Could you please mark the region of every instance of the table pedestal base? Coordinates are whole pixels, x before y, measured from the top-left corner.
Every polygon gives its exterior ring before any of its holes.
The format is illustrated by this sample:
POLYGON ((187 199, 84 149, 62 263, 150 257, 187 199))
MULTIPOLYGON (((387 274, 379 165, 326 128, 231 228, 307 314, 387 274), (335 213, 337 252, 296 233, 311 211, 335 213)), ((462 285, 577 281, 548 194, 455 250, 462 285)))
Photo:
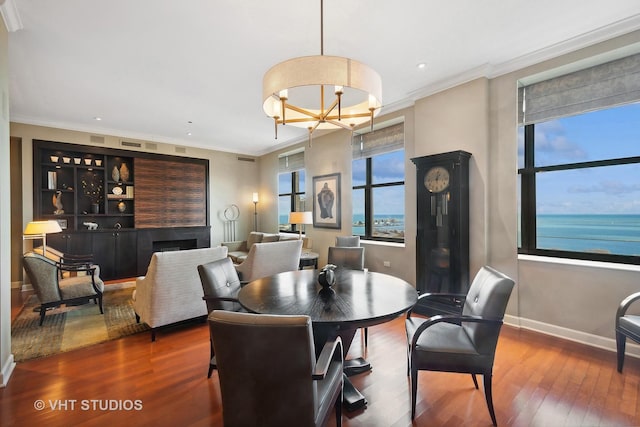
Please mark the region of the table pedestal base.
POLYGON ((343 371, 347 376, 351 376, 366 372, 371 370, 371 366, 369 362, 367 362, 364 358, 360 357, 354 359, 344 360, 344 367, 343 371))
POLYGON ((355 388, 351 382, 347 377, 347 374, 343 374, 344 375, 343 396, 343 404, 346 410, 350 412, 363 408, 367 405, 367 401, 363 395, 355 388))

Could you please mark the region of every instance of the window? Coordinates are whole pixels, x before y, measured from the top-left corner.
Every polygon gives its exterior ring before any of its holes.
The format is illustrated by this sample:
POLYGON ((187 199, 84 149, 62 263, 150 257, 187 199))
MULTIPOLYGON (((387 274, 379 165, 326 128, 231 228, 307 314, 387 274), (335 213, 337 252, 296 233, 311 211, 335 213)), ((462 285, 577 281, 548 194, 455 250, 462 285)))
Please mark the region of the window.
POLYGON ((365 239, 398 242, 404 242, 404 222, 405 193, 404 182, 405 175, 404 140, 404 125, 401 123, 365 134, 354 136, 353 145, 352 184, 352 202, 353 208, 352 233, 365 239))
MULTIPOLYGON (((519 157, 518 161, 520 209, 518 241, 519 253, 634 264, 640 264, 640 126, 640 103, 624 99, 610 104, 613 97, 610 93, 602 96, 606 100, 589 101, 589 108, 573 108, 584 97, 575 95, 575 90, 569 103, 572 110, 556 115, 561 106, 534 109, 535 119, 521 120, 519 131, 519 157)), ((617 79, 611 77, 612 64, 625 61, 624 74, 640 75, 640 58, 636 56, 589 68, 589 79, 598 76, 599 96, 608 81, 617 79), (606 67, 609 71, 604 82, 598 67, 606 67), (635 58, 635 66, 629 66, 629 58, 635 58)), ((619 89, 618 81, 611 84, 626 97, 635 89, 624 85, 619 89)), ((591 84, 578 73, 571 74, 573 81, 579 80, 583 89, 591 84)), ((553 84, 555 93, 563 93, 564 83, 561 76, 553 84)), ((639 91, 635 90, 635 100, 640 99, 639 91)))
POLYGON ((298 152, 296 153, 291 153, 280 156, 279 161, 278 188, 279 197, 278 204, 279 231, 284 232, 298 232, 297 226, 289 223, 289 213, 295 211, 306 211, 305 187, 304 152, 298 152))

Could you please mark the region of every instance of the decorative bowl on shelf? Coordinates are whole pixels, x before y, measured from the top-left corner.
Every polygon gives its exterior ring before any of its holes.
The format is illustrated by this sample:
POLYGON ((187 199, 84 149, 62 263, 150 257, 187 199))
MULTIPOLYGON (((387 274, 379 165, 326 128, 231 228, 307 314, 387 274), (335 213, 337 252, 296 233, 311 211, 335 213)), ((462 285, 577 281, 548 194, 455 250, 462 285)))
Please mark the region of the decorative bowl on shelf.
POLYGON ((118 186, 117 186, 112 189, 112 193, 116 195, 121 195, 123 192, 122 188, 118 186))

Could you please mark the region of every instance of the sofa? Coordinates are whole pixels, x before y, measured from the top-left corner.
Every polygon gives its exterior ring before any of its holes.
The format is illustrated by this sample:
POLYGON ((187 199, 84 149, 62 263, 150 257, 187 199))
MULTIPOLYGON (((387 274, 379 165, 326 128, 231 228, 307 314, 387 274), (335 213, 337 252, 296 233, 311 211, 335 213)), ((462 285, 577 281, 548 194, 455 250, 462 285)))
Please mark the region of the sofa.
POLYGON ((157 328, 195 318, 203 317, 208 314, 206 304, 203 298, 203 292, 197 267, 199 265, 227 257, 227 247, 218 247, 175 251, 157 252, 153 253, 145 276, 136 278, 136 289, 133 294, 133 306, 138 322, 142 321, 151 327, 151 340, 155 341, 155 333, 157 328))
MULTIPOLYGON (((298 234, 288 233, 269 233, 253 231, 248 236, 247 240, 241 241, 221 242, 222 245, 228 248, 228 255, 235 264, 240 264, 246 259, 252 246, 257 243, 266 243, 290 240, 297 240, 300 238, 298 234)), ((311 249, 311 239, 303 236, 303 248, 307 249, 311 249)))
POLYGON ((264 277, 287 271, 293 271, 298 270, 303 242, 300 240, 286 240, 288 241, 266 242, 256 243, 252 245, 247 256, 242 263, 234 265, 240 279, 244 283, 249 282, 264 277))

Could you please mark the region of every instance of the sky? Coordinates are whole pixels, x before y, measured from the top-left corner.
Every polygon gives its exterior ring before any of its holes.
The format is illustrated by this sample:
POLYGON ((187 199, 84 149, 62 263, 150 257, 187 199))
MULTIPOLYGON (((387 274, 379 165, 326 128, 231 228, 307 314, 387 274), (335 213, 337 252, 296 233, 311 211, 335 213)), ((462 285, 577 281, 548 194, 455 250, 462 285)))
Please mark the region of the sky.
MULTIPOLYGON (((536 156, 536 166, 546 166, 556 164, 581 162, 614 158, 640 156, 640 102, 610 109, 591 112, 576 116, 562 118, 535 125, 536 156)), ((617 166, 539 173, 537 183, 537 214, 640 214, 640 164, 630 164, 617 166)), ((518 146, 518 167, 523 167, 523 134, 520 128, 518 146)))

